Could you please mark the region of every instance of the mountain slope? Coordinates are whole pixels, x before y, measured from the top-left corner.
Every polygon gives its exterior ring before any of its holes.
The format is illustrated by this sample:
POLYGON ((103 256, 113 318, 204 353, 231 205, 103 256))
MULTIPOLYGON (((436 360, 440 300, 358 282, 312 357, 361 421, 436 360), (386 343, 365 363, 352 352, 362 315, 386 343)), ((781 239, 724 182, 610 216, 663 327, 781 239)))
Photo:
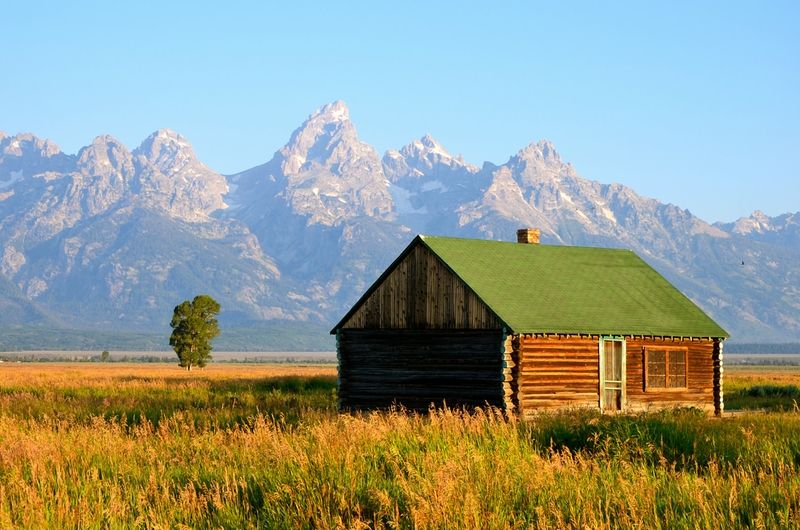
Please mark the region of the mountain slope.
POLYGON ((519 227, 540 227, 544 243, 624 247, 635 250, 726 327, 736 341, 800 342, 800 212, 770 218, 759 212, 732 223, 710 224, 679 207, 641 196, 628 187, 585 179, 546 140, 529 144, 501 164, 475 166, 452 154, 429 134, 382 156, 359 137, 344 102, 336 101, 313 112, 266 163, 225 178, 201 162, 186 138, 166 128, 155 132, 132 151, 111 136, 100 136, 74 155, 63 154, 53 142, 28 134, 0 135, 0 309, 0 326, 25 325, 163 333, 175 303, 204 291, 221 301, 223 322, 230 328, 266 330, 271 324, 319 330, 342 315, 416 233, 513 240, 519 227))
POLYGON ((233 206, 223 214, 226 218, 240 220, 255 234, 266 252, 275 257, 278 267, 292 276, 296 284, 288 296, 323 314, 331 322, 351 300, 358 296, 382 267, 389 263, 410 237, 409 229, 396 222, 394 204, 378 153, 372 147, 360 140, 343 102, 334 102, 317 110, 291 135, 287 144, 277 151, 269 162, 238 174, 228 176, 232 191, 224 199, 233 206))
MULTIPOLYGON (((543 141, 526 146, 501 166, 486 163, 480 171, 462 177, 483 186, 468 200, 459 203, 450 223, 440 223, 440 234, 514 240, 517 227, 540 227, 544 243, 632 248, 684 291, 732 332, 740 340, 790 341, 800 339, 800 294, 797 280, 800 276, 800 246, 792 244, 797 233, 795 217, 789 215, 755 224, 743 219, 733 225, 711 225, 679 207, 640 196, 629 188, 618 184, 608 185, 582 178, 570 164, 563 162, 551 143, 543 141)), ((436 211, 437 206, 450 213, 453 204, 425 190, 426 183, 439 178, 441 170, 405 156, 402 167, 415 168, 396 180, 404 185, 403 194, 427 209, 436 211)), ((414 231, 426 231, 430 222, 422 216, 405 216, 414 231)), ((391 152, 383 159, 393 166, 399 157, 391 152)))
POLYGON ((478 177, 478 168, 464 162, 461 157, 454 157, 437 141, 429 134, 396 151, 391 149, 384 156, 382 161, 384 172, 391 183, 391 191, 400 223, 415 227, 419 232, 431 232, 452 231, 458 229, 456 212, 461 204, 472 199, 486 184, 486 180, 478 177))
POLYGON ((170 130, 156 131, 132 152, 110 136, 100 136, 73 157, 61 154, 51 143, 28 136, 4 138, 0 144, 0 179, 9 183, 0 202, 0 239, 3 249, 0 271, 30 302, 44 308, 71 327, 134 330, 165 329, 172 307, 182 299, 204 291, 218 298, 227 308, 222 318, 236 323, 274 318, 305 319, 314 312, 286 298, 287 284, 280 282, 280 273, 273 259, 263 252, 256 237, 240 222, 211 216, 226 206, 222 198, 228 189, 225 179, 198 161, 188 141, 170 130), (23 146, 33 153, 27 158, 23 146))

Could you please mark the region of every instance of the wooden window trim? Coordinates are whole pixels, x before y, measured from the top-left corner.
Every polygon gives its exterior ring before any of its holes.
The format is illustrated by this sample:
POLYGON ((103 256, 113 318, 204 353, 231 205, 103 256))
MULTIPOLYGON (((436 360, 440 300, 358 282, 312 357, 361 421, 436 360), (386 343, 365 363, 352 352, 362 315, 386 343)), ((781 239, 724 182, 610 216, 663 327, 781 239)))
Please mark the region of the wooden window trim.
POLYGON ((664 346, 646 346, 644 349, 644 381, 643 388, 645 392, 659 393, 682 392, 688 390, 689 368, 688 347, 664 346), (684 357, 685 375, 685 382, 684 386, 678 387, 650 387, 647 385, 649 372, 649 351, 662 351, 666 352, 665 367, 665 381, 669 381, 669 356, 674 352, 683 352, 684 357))

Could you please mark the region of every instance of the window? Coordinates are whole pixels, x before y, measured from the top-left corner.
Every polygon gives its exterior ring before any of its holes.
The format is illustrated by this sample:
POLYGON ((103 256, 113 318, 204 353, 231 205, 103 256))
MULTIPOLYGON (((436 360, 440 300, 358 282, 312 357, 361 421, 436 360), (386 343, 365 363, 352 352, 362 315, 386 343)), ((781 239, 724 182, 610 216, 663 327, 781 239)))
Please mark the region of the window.
POLYGON ((645 389, 678 389, 687 387, 687 351, 684 347, 680 349, 654 348, 646 348, 645 353, 645 389))

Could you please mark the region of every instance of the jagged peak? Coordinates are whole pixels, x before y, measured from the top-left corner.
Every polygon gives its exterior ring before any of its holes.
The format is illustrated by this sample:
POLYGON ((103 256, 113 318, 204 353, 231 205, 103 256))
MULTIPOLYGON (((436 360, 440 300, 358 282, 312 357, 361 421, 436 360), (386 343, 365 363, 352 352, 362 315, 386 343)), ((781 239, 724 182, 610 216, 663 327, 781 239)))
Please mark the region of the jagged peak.
POLYGON ((5 144, 3 149, 2 154, 7 154, 21 156, 24 151, 38 151, 38 154, 43 157, 52 157, 61 153, 59 146, 54 142, 48 139, 41 138, 30 132, 18 133, 12 136, 2 136, 6 133, 0 133, 0 139, 5 144))
POLYGON ((189 146, 190 144, 184 136, 174 130, 167 128, 160 128, 147 137, 142 143, 142 145, 149 142, 153 143, 158 142, 165 142, 176 143, 183 146, 189 146))
POLYGON ((184 147, 191 147, 191 145, 185 137, 179 133, 169 128, 160 128, 152 133, 141 142, 140 146, 153 143, 174 143, 184 147))
POLYGON ((102 134, 104 135, 99 135, 94 138, 90 146, 108 146, 106 145, 118 146, 127 149, 117 138, 109 134, 102 134))
POLYGON ((518 158, 528 160, 532 159, 541 160, 547 162, 560 163, 562 162, 559 154, 556 150, 554 144, 548 140, 543 139, 536 142, 532 142, 518 152, 516 156, 518 158))
POLYGON ((415 140, 398 150, 391 150, 387 151, 386 156, 392 158, 404 157, 407 158, 427 158, 433 155, 438 155, 442 159, 449 160, 455 158, 443 147, 444 146, 428 133, 419 139, 415 140))
POLYGON ((762 212, 757 210, 749 216, 740 218, 732 224, 732 232, 745 235, 753 232, 762 233, 771 228, 771 219, 762 212))
POLYGON ((430 134, 426 133, 419 141, 425 146, 429 148, 441 148, 441 144, 430 134))
POLYGON ((31 132, 20 132, 8 137, 10 140, 27 141, 40 142, 49 141, 39 137, 31 132))
POLYGON ((349 110, 343 101, 338 100, 320 107, 303 122, 299 128, 294 131, 289 141, 288 147, 299 142, 306 143, 311 139, 316 139, 322 136, 333 136, 339 133, 345 133, 355 138, 355 129, 352 123, 349 119, 349 110))
POLYGON ((287 144, 279 150, 276 156, 282 159, 281 163, 286 174, 293 174, 300 170, 303 166, 312 161, 325 165, 332 163, 340 164, 343 160, 375 156, 376 160, 380 160, 373 148, 360 140, 355 127, 349 118, 349 112, 343 101, 339 100, 323 106, 316 111, 293 132, 287 144))
POLYGON ((418 140, 414 141, 405 148, 410 151, 412 150, 421 153, 431 153, 441 155, 442 157, 451 158, 450 153, 434 138, 430 134, 426 134, 418 140))
POLYGON ((105 134, 95 137, 90 145, 84 147, 79 151, 77 156, 79 165, 84 166, 98 163, 102 164, 107 163, 114 167, 120 167, 130 160, 131 156, 129 149, 112 135, 105 134))
POLYGON ((134 151, 134 155, 143 156, 158 167, 162 169, 173 166, 179 159, 183 162, 196 160, 196 156, 192 145, 184 136, 171 129, 165 128, 161 128, 149 135, 134 151))
POLYGON ((169 138, 177 140, 183 138, 180 134, 173 130, 169 128, 160 128, 150 135, 161 138, 169 138))
POLYGON ((318 120, 320 119, 327 122, 348 121, 350 119, 348 107, 343 100, 337 100, 335 101, 324 105, 311 114, 307 121, 318 120))
POLYGON ((461 155, 452 156, 439 141, 429 134, 425 134, 421 138, 414 140, 399 150, 387 150, 383 158, 384 170, 391 181, 408 177, 416 178, 426 175, 436 175, 441 170, 433 168, 448 167, 450 171, 458 171, 465 170, 470 173, 478 173, 479 167, 466 163, 461 155))

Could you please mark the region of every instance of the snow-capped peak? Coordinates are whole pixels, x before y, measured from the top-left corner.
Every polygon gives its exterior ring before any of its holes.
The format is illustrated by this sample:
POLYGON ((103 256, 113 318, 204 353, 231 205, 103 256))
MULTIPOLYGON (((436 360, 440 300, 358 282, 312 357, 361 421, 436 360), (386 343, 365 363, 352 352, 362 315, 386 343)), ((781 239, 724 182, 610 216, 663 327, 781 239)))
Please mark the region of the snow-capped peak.
POLYGON ((415 180, 428 173, 435 167, 452 174, 464 172, 476 174, 479 170, 476 166, 465 163, 460 156, 454 157, 434 138, 429 133, 419 139, 415 140, 398 150, 390 150, 386 152, 383 159, 384 171, 391 182, 395 182, 404 178, 411 178, 415 180))
POLYGON ((185 146, 189 146, 188 141, 181 135, 175 131, 171 129, 167 128, 161 128, 156 131, 149 137, 153 138, 162 139, 166 141, 171 141, 185 146))
POLYGON ((418 140, 413 141, 410 145, 412 147, 419 153, 432 154, 436 154, 444 158, 452 158, 448 151, 436 140, 429 134, 427 134, 418 140))
POLYGON ((739 234, 745 235, 753 232, 758 233, 763 233, 772 229, 771 218, 763 212, 759 210, 755 210, 750 216, 738 219, 733 225, 733 232, 739 234))
POLYGON ((185 137, 170 129, 163 128, 156 131, 146 138, 135 151, 133 155, 142 156, 162 171, 171 172, 179 170, 185 166, 196 161, 196 156, 192 146, 185 137))
POLYGON ((334 102, 324 105, 309 117, 309 121, 321 118, 324 121, 330 122, 341 121, 345 121, 349 120, 349 109, 343 100, 335 100, 334 102))
POLYGON ((289 141, 278 153, 284 159, 282 166, 287 175, 297 174, 308 161, 323 165, 337 165, 346 164, 345 159, 356 159, 368 152, 371 157, 374 149, 359 140, 355 127, 349 119, 349 112, 344 102, 340 100, 323 106, 308 117, 299 128, 294 131, 289 141))
POLYGON ((0 133, 0 139, 3 143, 1 155, 21 156, 36 153, 37 156, 44 158, 52 157, 61 153, 60 148, 53 142, 49 140, 40 138, 30 133, 20 133, 13 136, 4 136, 6 133, 0 133))

